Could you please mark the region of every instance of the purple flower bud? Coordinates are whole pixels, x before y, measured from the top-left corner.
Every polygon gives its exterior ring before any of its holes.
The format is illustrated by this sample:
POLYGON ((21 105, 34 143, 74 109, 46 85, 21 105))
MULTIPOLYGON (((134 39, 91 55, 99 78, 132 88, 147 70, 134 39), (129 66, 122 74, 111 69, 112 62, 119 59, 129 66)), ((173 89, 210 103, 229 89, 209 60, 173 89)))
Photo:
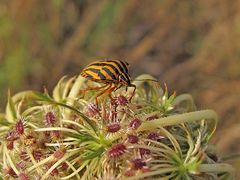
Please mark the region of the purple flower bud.
POLYGON ((152 132, 148 134, 147 138, 153 140, 157 141, 165 138, 165 137, 160 135, 160 134, 156 132, 152 132))
POLYGON ((132 144, 133 144, 137 143, 139 139, 138 136, 134 135, 128 135, 128 142, 132 144))
POLYGON ((140 119, 136 118, 132 120, 129 125, 132 129, 137 129, 141 124, 142 123, 140 119))
POLYGON ((22 120, 21 119, 17 121, 15 126, 16 132, 20 135, 22 135, 24 132, 24 126, 22 120))
POLYGON ((56 150, 53 155, 55 157, 53 158, 60 159, 64 156, 64 155, 66 151, 67 150, 63 149, 59 148, 61 149, 56 150))
POLYGON ((16 131, 12 130, 8 132, 5 138, 6 141, 14 141, 18 139, 19 137, 16 131))
POLYGON ((148 155, 152 152, 148 149, 144 148, 139 148, 139 150, 141 157, 145 155, 148 155))
POLYGON ((40 160, 42 156, 42 152, 39 150, 34 150, 33 149, 32 154, 35 160, 40 160))
POLYGON ((132 169, 139 170, 137 169, 142 169, 145 165, 146 167, 146 162, 145 162, 141 159, 138 158, 131 161, 132 167, 132 169))
POLYGON ((124 144, 120 143, 121 144, 117 144, 111 145, 113 146, 109 149, 108 154, 110 157, 115 158, 116 158, 122 155, 126 152, 126 146, 124 144))
POLYGON ((111 133, 114 133, 120 130, 121 127, 119 123, 111 123, 113 124, 108 124, 106 127, 107 131, 111 133))
POLYGON ((9 150, 13 150, 14 146, 14 141, 7 141, 7 149, 9 150))
POLYGON ((56 121, 56 117, 53 112, 50 111, 46 113, 45 116, 45 124, 48 125, 54 125, 54 124, 56 121))
POLYGON ((117 97, 116 96, 115 102, 116 100, 117 105, 124 106, 126 106, 129 102, 127 98, 121 95, 117 97))

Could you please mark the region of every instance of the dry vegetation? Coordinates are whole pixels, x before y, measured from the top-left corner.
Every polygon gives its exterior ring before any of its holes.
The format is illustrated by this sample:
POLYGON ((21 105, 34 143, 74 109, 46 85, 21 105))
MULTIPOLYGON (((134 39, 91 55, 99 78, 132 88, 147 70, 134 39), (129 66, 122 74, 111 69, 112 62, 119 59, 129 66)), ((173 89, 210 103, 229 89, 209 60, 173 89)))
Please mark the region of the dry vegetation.
MULTIPOLYGON (((72 0, 65 1, 61 0, 44 1, 40 0, 16 0, 8 1, 0 0, 0 82, 1 104, 4 104, 6 100, 5 96, 8 88, 15 92, 24 89, 41 89, 44 85, 51 88, 63 74, 76 75, 88 63, 94 59, 101 59, 114 58, 127 60, 132 66, 132 76, 145 72, 153 74, 161 80, 167 82, 168 86, 180 93, 185 92, 192 93, 200 106, 214 109, 219 113, 220 123, 214 141, 219 147, 219 153, 223 156, 228 156, 232 153, 240 152, 240 137, 239 133, 240 127, 240 94, 240 45, 239 41, 240 35, 240 2, 236 0, 204 0, 200 1, 194 0, 164 0, 160 1, 156 0, 145 1, 141 0, 117 1, 104 0, 100 1, 72 0)), ((235 159, 232 163, 240 167, 240 161, 235 159)))

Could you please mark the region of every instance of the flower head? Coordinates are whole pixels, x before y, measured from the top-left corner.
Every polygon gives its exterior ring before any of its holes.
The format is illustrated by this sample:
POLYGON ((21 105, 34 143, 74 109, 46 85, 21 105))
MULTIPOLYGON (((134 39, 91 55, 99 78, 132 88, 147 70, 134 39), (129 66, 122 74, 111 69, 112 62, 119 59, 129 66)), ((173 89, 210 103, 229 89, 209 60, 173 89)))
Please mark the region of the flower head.
MULTIPOLYGON (((188 101, 188 96, 168 95, 167 88, 163 91, 153 80, 137 84, 136 92, 131 101, 128 99, 132 93, 131 88, 126 92, 121 88, 112 93, 101 96, 98 106, 92 103, 98 91, 86 91, 84 97, 79 93, 81 89, 98 84, 94 82, 84 82, 80 76, 77 80, 71 79, 67 82, 61 80, 54 90, 53 97, 46 93, 33 92, 24 95, 20 101, 12 102, 13 106, 8 106, 8 113, 12 113, 5 131, 1 132, 4 136, 1 142, 3 149, 0 160, 2 174, 6 177, 11 177, 26 180, 33 178, 47 179, 49 177, 59 179, 124 179, 128 178, 141 179, 160 179, 184 179, 220 177, 226 172, 219 173, 219 169, 215 171, 200 173, 201 169, 207 165, 213 168, 216 163, 216 155, 207 151, 209 141, 216 127, 216 117, 214 112, 210 110, 188 112, 181 104, 182 101, 188 101), (15 116, 15 123, 11 121, 15 116), (16 115, 24 117, 19 119, 16 115), (23 108, 15 109, 14 106, 23 108), (147 85, 149 90, 145 91, 147 85)), ((146 75, 138 78, 147 79, 152 78, 146 75)))

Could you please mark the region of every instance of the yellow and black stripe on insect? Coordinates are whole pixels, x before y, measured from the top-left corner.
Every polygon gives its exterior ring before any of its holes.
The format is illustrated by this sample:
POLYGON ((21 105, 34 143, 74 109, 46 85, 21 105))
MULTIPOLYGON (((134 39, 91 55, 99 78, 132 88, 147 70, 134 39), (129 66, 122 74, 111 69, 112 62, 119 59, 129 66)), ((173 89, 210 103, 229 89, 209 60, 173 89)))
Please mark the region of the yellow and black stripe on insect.
POLYGON ((106 60, 104 61, 97 61, 90 64, 83 69, 80 75, 92 81, 98 82, 104 84, 103 86, 84 89, 84 90, 81 91, 95 90, 99 90, 105 88, 105 89, 96 95, 96 103, 98 106, 98 97, 106 93, 111 97, 110 93, 122 87, 122 86, 129 87, 134 87, 133 93, 129 99, 130 102, 132 98, 135 93, 136 87, 137 86, 131 83, 131 79, 129 74, 128 63, 120 60, 106 60))

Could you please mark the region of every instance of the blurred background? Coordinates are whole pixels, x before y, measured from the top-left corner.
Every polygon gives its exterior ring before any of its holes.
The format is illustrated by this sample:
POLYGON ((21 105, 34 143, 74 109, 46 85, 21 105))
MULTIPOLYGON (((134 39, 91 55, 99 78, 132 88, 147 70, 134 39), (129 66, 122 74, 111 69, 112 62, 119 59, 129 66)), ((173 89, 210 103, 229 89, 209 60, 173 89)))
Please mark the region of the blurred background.
MULTIPOLYGON (((43 90, 44 85, 50 92, 62 75, 74 76, 78 74, 84 66, 96 59, 119 59, 128 61, 131 65, 131 74, 133 78, 142 73, 149 73, 155 76, 162 82, 166 82, 171 91, 176 90, 178 94, 187 92, 193 95, 199 109, 212 108, 219 114, 220 120, 218 128, 212 142, 217 145, 220 156, 226 159, 233 154, 240 152, 240 43, 240 0, 151 0, 147 1, 141 0, 102 0, 98 1, 92 0, 19 0, 0 0, 0 108, 3 112, 6 102, 7 90, 11 89, 12 94, 26 89, 43 90)), ((240 161, 236 158, 226 161, 240 168, 240 161)))

